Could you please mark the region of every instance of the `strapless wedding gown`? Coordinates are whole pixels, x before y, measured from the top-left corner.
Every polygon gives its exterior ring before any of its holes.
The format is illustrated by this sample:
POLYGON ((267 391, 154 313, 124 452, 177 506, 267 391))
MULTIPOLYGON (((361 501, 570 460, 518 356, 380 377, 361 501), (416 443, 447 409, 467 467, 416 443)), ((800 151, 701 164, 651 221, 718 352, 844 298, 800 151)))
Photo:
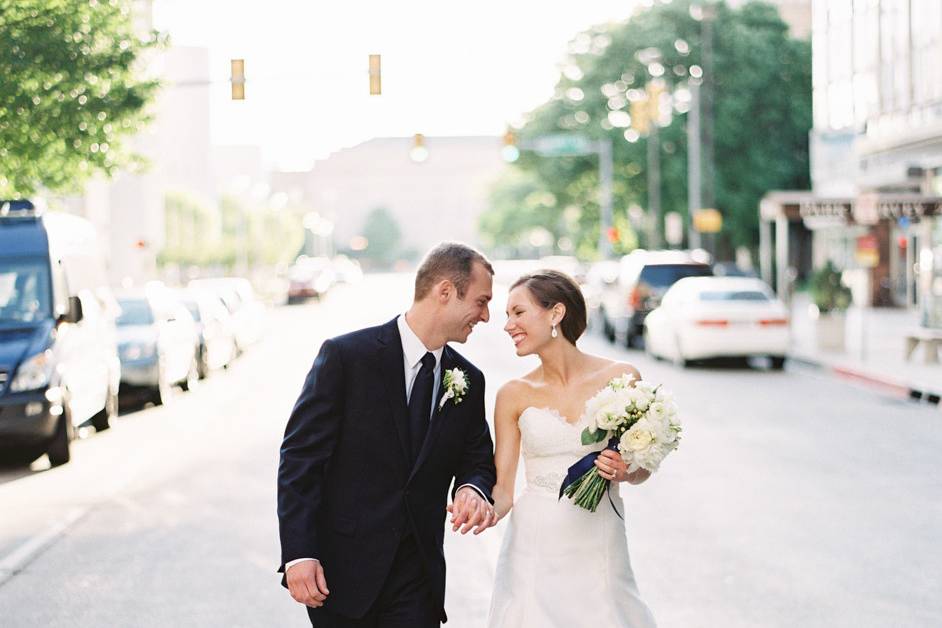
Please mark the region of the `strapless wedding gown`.
MULTIPOLYGON (((654 617, 640 597, 632 571, 627 544, 625 524, 613 511, 606 496, 595 513, 577 507, 567 498, 557 499, 560 485, 569 467, 584 455, 605 445, 581 446, 582 421, 571 425, 555 410, 529 407, 520 415, 519 424, 527 484, 525 490, 515 501, 498 560, 493 594, 487 625, 492 628, 647 628, 655 626, 654 617)), ((624 513, 622 501, 613 488, 611 495, 620 512, 624 513)))

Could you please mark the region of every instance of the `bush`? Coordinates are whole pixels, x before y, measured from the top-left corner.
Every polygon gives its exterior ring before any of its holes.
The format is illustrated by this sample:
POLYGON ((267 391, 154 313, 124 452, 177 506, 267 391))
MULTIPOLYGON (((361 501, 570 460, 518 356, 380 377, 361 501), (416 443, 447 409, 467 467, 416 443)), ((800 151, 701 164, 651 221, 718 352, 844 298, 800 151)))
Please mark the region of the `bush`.
POLYGON ((832 312, 841 312, 846 310, 852 302, 852 292, 842 281, 841 274, 829 260, 824 267, 815 271, 812 276, 810 290, 812 299, 821 314, 826 314, 832 312))

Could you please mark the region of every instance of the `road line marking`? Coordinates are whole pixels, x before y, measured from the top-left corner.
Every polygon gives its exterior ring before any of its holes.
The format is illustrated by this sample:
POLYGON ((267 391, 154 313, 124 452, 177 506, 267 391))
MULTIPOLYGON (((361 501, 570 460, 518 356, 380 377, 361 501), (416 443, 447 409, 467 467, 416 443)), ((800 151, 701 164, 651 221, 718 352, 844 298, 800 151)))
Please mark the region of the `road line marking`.
POLYGON ((27 540, 0 561, 0 587, 15 575, 21 571, 44 550, 50 546, 72 526, 80 520, 90 511, 91 507, 86 506, 70 510, 63 519, 51 525, 42 533, 32 537, 27 540))

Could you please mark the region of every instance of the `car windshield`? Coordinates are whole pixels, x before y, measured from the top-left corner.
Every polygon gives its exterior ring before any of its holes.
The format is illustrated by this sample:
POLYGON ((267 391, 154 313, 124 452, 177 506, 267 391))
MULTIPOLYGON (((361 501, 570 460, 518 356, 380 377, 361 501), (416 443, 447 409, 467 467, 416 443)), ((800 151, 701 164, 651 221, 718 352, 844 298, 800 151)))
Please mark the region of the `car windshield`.
POLYGON ((765 294, 759 291, 751 290, 721 291, 717 290, 715 291, 704 291, 699 294, 699 299, 702 301, 714 302, 719 301, 740 301, 763 302, 769 301, 769 297, 765 294))
POLYGON ((639 280, 652 286, 661 287, 667 287, 672 285, 680 279, 687 277, 712 276, 713 274, 709 266, 701 264, 660 264, 656 265, 647 265, 641 271, 639 280))
POLYGON ((0 260, 0 322, 31 323, 52 318, 51 292, 49 270, 47 264, 40 260, 15 261, 11 260, 0 260))
POLYGON ((122 312, 116 321, 118 326, 146 325, 150 325, 154 323, 154 319, 152 311, 148 302, 144 299, 120 299, 119 304, 122 312))

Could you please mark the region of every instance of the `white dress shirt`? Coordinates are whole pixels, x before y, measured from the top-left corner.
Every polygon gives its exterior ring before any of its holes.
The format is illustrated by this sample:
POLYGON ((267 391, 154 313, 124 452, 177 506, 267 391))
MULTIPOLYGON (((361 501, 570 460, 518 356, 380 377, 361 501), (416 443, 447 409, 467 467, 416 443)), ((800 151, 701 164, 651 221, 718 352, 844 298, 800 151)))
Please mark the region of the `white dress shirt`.
MULTIPOLYGON (((397 323, 402 345, 404 364, 406 403, 408 404, 415 379, 421 367, 421 361, 427 351, 432 353, 435 358, 435 367, 432 400, 433 398, 432 411, 434 415, 434 404, 438 397, 441 379, 441 359, 444 347, 440 347, 434 350, 428 349, 408 324, 405 313, 397 318, 397 323)), ((300 558, 288 562, 285 566, 286 570, 295 564, 306 561, 315 560, 311 558, 300 558)), ((467 486, 475 490, 487 501, 486 497, 480 489, 472 484, 463 484, 456 491, 467 486)))

